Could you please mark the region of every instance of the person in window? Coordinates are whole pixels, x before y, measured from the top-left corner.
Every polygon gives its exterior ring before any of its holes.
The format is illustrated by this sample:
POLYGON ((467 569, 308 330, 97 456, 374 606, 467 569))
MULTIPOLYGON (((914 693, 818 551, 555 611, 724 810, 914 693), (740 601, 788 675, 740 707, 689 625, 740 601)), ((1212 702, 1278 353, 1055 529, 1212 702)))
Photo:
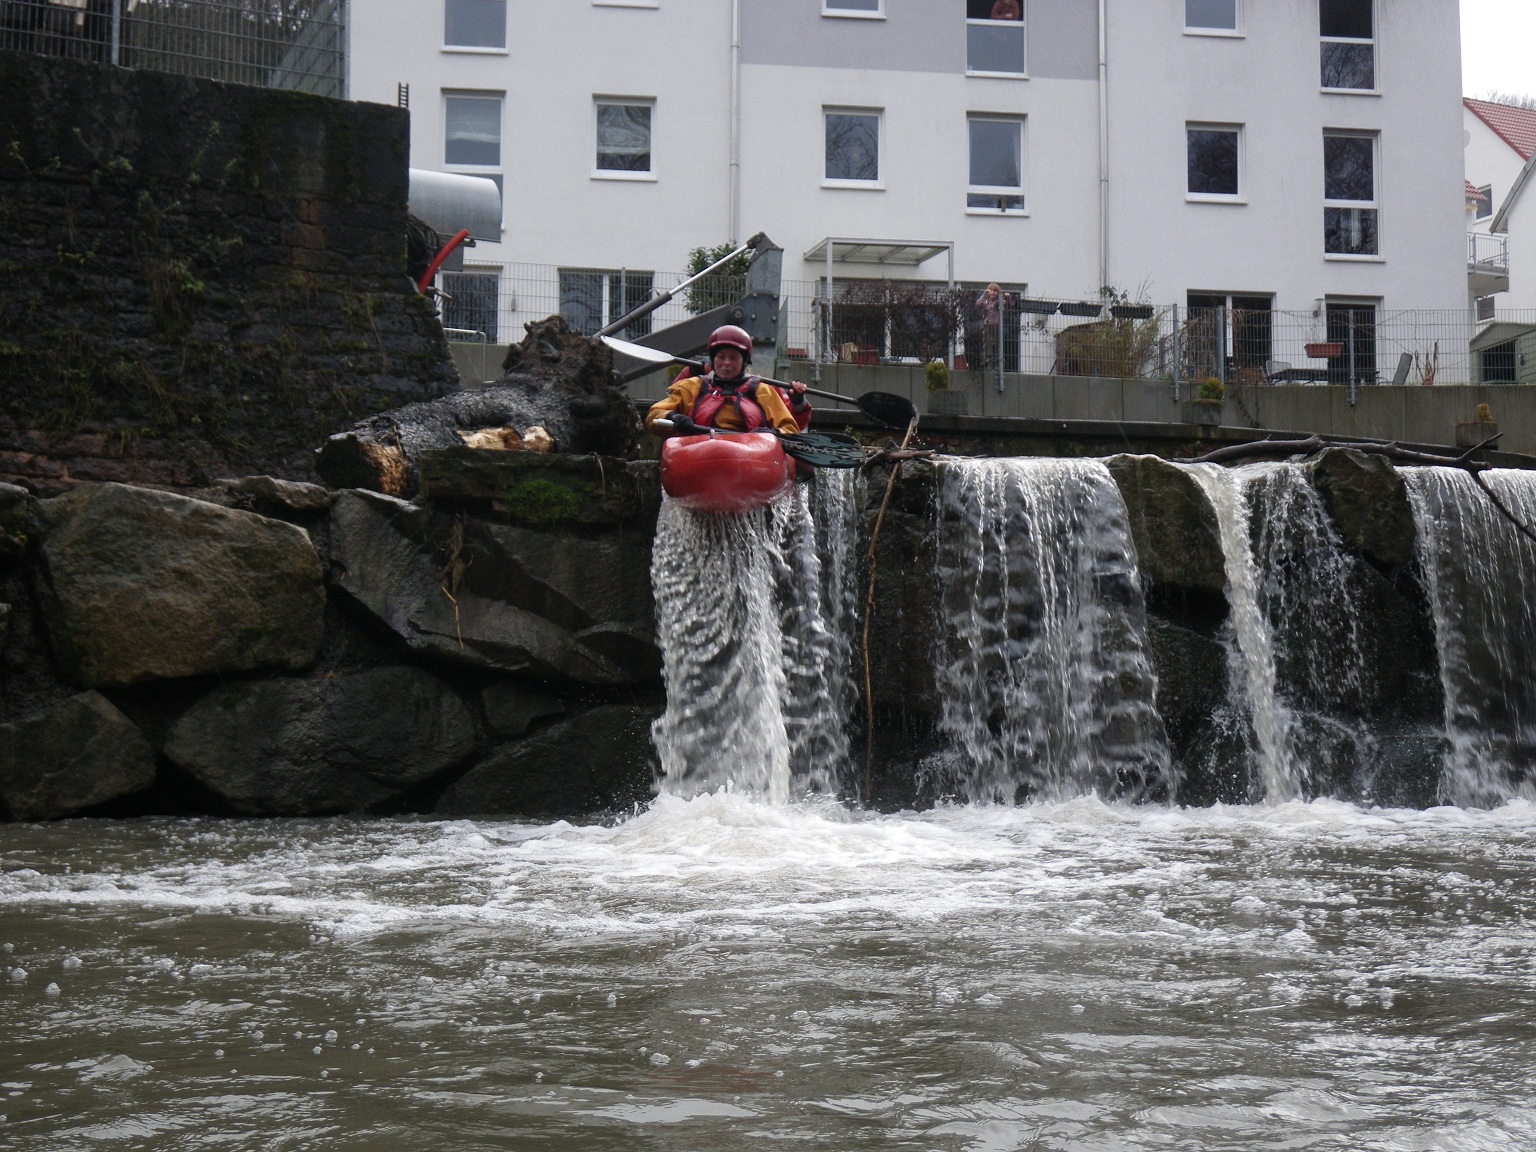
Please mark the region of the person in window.
POLYGON ((990 13, 990 20, 1007 20, 1018 21, 1022 20, 1022 13, 1019 0, 995 0, 990 13))
POLYGON ((649 408, 646 424, 655 435, 696 435, 711 428, 732 432, 771 431, 787 435, 806 430, 812 413, 803 382, 795 382, 788 390, 777 387, 744 372, 751 359, 753 344, 747 332, 736 325, 725 325, 711 335, 708 347, 712 370, 700 378, 686 371, 673 380, 667 396, 649 408))
POLYGON ((1011 295, 1001 292, 999 285, 993 282, 976 299, 975 305, 981 317, 983 337, 983 365, 986 370, 995 372, 998 366, 1000 322, 1002 305, 1012 303, 1011 295))

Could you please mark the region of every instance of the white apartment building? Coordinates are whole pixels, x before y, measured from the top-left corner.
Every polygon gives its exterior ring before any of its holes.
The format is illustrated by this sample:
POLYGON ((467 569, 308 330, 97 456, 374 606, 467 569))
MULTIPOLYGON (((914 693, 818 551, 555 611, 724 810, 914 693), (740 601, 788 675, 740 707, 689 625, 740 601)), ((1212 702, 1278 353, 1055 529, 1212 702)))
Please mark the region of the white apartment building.
POLYGON ((394 104, 408 85, 414 166, 495 176, 504 191, 504 240, 471 250, 466 264, 497 297, 503 341, 517 338, 534 266, 561 269, 559 304, 593 328, 684 267, 689 250, 764 231, 785 250, 785 281, 813 284, 831 271, 836 282, 881 277, 974 284, 997 280, 1032 298, 1096 301, 1101 284, 1153 303, 1323 314, 1429 309, 1465 312, 1469 293, 1466 201, 1456 193, 1463 168, 1458 0, 352 0, 349 53, 351 98, 394 104))

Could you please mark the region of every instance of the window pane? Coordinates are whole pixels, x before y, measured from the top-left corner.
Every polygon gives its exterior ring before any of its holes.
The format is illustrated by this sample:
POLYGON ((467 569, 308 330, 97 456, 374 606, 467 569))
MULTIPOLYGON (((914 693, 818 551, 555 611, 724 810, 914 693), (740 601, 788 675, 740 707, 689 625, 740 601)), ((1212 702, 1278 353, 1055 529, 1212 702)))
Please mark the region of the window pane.
POLYGON ((506 48, 506 0, 445 0, 445 23, 444 44, 448 46, 498 48, 506 48))
POLYGON ((967 0, 967 19, 1009 20, 1019 21, 1023 19, 1023 0, 967 0))
MULTIPOLYGON (((629 271, 617 273, 610 273, 608 277, 608 313, 605 324, 615 321, 646 302, 651 296, 654 274, 648 271, 629 271)), ((639 318, 617 333, 620 338, 632 340, 648 335, 652 332, 653 314, 639 318)))
POLYGON ((1237 0, 1186 0, 1186 26, 1192 28, 1206 28, 1228 30, 1236 30, 1237 0))
POLYGON ((1017 122, 972 119, 969 123, 970 141, 970 185, 975 186, 1001 188, 1022 188, 1021 125, 1017 122))
POLYGON ((1024 207, 1024 197, 1016 195, 1004 195, 985 193, 969 193, 967 197, 967 208, 1000 211, 1022 211, 1024 207))
POLYGON ((621 104, 599 104, 597 108, 597 169, 604 170, 646 172, 651 171, 651 108, 647 105, 621 104))
POLYGON ((880 8, 880 0, 825 0, 825 10, 830 11, 878 12, 880 8))
POLYGON ((967 43, 968 47, 967 68, 973 72, 990 72, 1022 75, 1025 71, 1025 42, 1023 25, 1011 26, 1004 24, 967 24, 967 43))
POLYGON ((1375 88, 1374 67, 1374 46, 1370 44, 1323 42, 1321 46, 1321 86, 1327 88, 1371 90, 1375 88))
POLYGON ((1343 136, 1325 136, 1325 200, 1370 201, 1375 200, 1374 183, 1374 139, 1367 137, 1343 136))
POLYGON ((879 181, 878 155, 879 118, 876 114, 827 113, 826 118, 826 179, 834 180, 879 181))
POLYGON ((1479 198, 1476 202, 1476 220, 1485 219, 1493 215, 1492 198, 1492 185, 1478 188, 1479 198))
POLYGON ((446 97, 446 124, 445 163, 459 165, 499 166, 500 162, 501 124, 501 99, 446 97))
POLYGON ((445 298, 443 305, 442 320, 444 327, 484 333, 490 342, 496 343, 499 275, 492 273, 464 273, 443 273, 442 288, 445 298))
POLYGON ((1192 194, 1237 195, 1239 191, 1238 148, 1238 133, 1230 130, 1188 129, 1188 191, 1192 194))
POLYGON ((562 268, 559 272, 560 316, 574 329, 584 334, 590 334, 604 327, 603 312, 603 274, 599 272, 577 271, 562 268))
POLYGON ((1338 254, 1377 255, 1377 211, 1373 209, 1360 209, 1329 207, 1325 209, 1325 252, 1338 254))
POLYGON ((1372 0, 1320 0, 1320 34, 1325 37, 1339 37, 1361 39, 1373 39, 1372 0))

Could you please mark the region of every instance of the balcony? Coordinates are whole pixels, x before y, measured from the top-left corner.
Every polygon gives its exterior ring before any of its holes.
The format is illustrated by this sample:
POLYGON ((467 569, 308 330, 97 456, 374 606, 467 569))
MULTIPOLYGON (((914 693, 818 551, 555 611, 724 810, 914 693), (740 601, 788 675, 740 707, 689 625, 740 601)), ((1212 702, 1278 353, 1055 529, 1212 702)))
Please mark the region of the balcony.
POLYGON ((1510 281, 1510 273, 1507 236, 1478 233, 1467 233, 1468 245, 1468 266, 1469 288, 1473 295, 1481 297, 1508 290, 1510 281))

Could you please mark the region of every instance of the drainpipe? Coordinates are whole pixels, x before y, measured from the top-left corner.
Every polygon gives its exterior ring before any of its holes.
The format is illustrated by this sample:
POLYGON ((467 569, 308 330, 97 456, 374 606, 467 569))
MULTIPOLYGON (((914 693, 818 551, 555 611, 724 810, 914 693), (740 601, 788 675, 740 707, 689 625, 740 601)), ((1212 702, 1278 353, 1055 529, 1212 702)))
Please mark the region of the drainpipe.
POLYGON ((1098 7, 1099 54, 1098 65, 1099 143, 1099 280, 1101 288, 1109 286, 1109 261, 1107 227, 1108 223, 1109 167, 1107 84, 1107 0, 1099 0, 1098 7))
POLYGON ((732 0, 730 107, 729 181, 729 243, 735 247, 740 229, 741 191, 741 65, 740 0, 732 0))

